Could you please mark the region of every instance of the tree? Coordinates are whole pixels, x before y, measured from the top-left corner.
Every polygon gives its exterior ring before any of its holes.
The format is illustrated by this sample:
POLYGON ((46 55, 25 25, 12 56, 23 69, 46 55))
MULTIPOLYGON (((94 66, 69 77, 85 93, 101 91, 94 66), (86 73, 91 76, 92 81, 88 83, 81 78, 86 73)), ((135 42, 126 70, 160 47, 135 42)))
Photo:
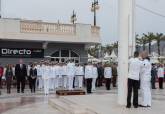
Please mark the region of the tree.
POLYGON ((154 33, 150 32, 148 32, 148 34, 143 33, 143 36, 148 44, 149 50, 149 54, 151 54, 151 43, 155 38, 155 37, 154 33))
POLYGON ((165 37, 163 34, 164 33, 156 33, 154 41, 155 39, 157 43, 158 55, 160 55, 160 45, 161 39, 162 41, 165 37))
POLYGON ((136 42, 137 46, 141 46, 141 44, 144 52, 145 48, 146 42, 147 42, 145 37, 141 37, 141 38, 136 37, 136 42))
POLYGON ((112 54, 111 53, 113 49, 113 46, 109 44, 105 46, 104 54, 105 53, 107 52, 108 54, 112 54))

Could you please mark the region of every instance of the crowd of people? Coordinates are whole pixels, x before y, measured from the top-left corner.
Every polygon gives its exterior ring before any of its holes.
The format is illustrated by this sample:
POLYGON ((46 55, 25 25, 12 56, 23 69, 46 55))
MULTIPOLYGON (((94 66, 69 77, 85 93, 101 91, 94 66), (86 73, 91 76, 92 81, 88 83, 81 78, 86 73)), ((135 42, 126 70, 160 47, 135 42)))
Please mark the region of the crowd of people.
MULTIPOLYGON (((17 88, 17 93, 24 93, 25 85, 28 81, 29 87, 32 93, 35 93, 36 89, 43 89, 46 96, 47 94, 48 96, 50 90, 54 91, 60 89, 69 90, 80 89, 86 87, 87 91, 87 93, 91 93, 96 90, 96 87, 104 86, 103 85, 104 82, 107 90, 111 90, 111 81, 114 88, 115 86, 116 88, 117 74, 117 65, 116 63, 110 64, 104 64, 100 63, 96 64, 93 64, 90 62, 86 64, 75 64, 72 60, 68 60, 67 63, 63 63, 48 61, 49 60, 44 61, 36 62, 26 65, 23 63, 22 59, 20 59, 19 64, 13 65, 9 64, 5 67, 0 66, 0 78, 5 77, 7 90, 7 93, 11 93, 11 85, 12 85, 14 81, 17 88)), ((0 84, 1 88, 3 84, 0 84)))
POLYGON ((147 52, 143 51, 140 55, 139 52, 135 52, 134 54, 134 58, 131 58, 129 61, 129 66, 128 83, 128 87, 127 102, 127 106, 125 107, 130 108, 131 106, 131 97, 133 92, 133 105, 135 108, 142 107, 151 107, 151 88, 154 89, 156 89, 155 84, 157 78, 159 82, 159 88, 162 89, 163 89, 163 82, 165 74, 165 70, 163 64, 152 64, 150 63, 150 59, 147 52), (140 102, 139 104, 138 99, 139 91, 138 93, 139 88, 141 93, 142 99, 140 102))

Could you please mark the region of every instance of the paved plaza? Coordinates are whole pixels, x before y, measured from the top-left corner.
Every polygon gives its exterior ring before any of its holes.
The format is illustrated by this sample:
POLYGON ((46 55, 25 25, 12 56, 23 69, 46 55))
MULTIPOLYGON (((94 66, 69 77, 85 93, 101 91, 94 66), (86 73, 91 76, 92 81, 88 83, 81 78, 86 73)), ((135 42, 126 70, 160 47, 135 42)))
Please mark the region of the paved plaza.
POLYGON ((165 105, 165 90, 161 90, 157 89, 156 90, 152 90, 152 107, 150 108, 140 108, 136 109, 132 108, 130 109, 126 109, 125 106, 119 106, 117 103, 117 89, 115 88, 109 91, 106 91, 104 87, 102 87, 95 90, 97 91, 92 94, 79 96, 61 96, 63 97, 56 96, 54 92, 53 92, 48 96, 44 96, 43 92, 41 91, 37 91, 37 93, 33 94, 32 95, 28 89, 27 89, 24 94, 17 94, 15 89, 12 89, 13 94, 9 95, 6 94, 6 90, 2 89, 2 94, 0 97, 0 114, 111 114, 160 114, 164 114, 165 112, 164 103, 165 105))

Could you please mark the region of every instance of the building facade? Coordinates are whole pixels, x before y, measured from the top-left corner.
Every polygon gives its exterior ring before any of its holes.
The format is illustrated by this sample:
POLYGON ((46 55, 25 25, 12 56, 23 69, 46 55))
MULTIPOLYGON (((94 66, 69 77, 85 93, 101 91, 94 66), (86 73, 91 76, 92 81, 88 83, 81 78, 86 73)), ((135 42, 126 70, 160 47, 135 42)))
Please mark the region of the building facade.
POLYGON ((29 20, 13 19, 0 19, 0 63, 4 65, 10 63, 14 64, 18 62, 20 58, 24 60, 25 63, 27 63, 41 60, 47 58, 45 59, 50 59, 53 61, 65 62, 69 59, 73 59, 76 62, 86 62, 87 60, 87 50, 89 46, 100 43, 100 29, 99 27, 95 27, 87 24, 67 24, 55 23, 51 23, 40 21, 29 20))

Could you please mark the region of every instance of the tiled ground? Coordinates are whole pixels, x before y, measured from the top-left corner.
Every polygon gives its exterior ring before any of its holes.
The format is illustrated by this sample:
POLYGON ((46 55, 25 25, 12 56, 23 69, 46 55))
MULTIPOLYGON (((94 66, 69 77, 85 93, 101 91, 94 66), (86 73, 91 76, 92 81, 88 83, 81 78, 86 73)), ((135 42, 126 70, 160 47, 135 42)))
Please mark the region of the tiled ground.
MULTIPOLYGON (((119 106, 116 104, 117 97, 116 99, 117 92, 116 88, 111 89, 113 90, 107 91, 106 92, 105 87, 100 87, 102 88, 97 89, 97 91, 90 95, 80 96, 71 96, 63 97, 67 100, 71 100, 69 101, 74 102, 81 106, 86 106, 91 109, 99 113, 100 114, 134 114, 164 114, 165 112, 165 107, 164 109, 165 103, 165 89, 163 90, 155 89, 157 90, 152 90, 153 104, 151 108, 143 109, 145 108, 134 109, 127 110, 125 107, 119 106)), ((0 114, 63 114, 54 108, 49 105, 48 104, 48 99, 56 99, 58 98, 52 90, 51 94, 48 96, 44 96, 43 91, 37 91, 37 93, 33 94, 30 93, 29 89, 26 89, 24 94, 18 94, 16 93, 16 89, 12 89, 12 94, 8 95, 5 89, 2 90, 2 95, 0 95, 0 114)))

